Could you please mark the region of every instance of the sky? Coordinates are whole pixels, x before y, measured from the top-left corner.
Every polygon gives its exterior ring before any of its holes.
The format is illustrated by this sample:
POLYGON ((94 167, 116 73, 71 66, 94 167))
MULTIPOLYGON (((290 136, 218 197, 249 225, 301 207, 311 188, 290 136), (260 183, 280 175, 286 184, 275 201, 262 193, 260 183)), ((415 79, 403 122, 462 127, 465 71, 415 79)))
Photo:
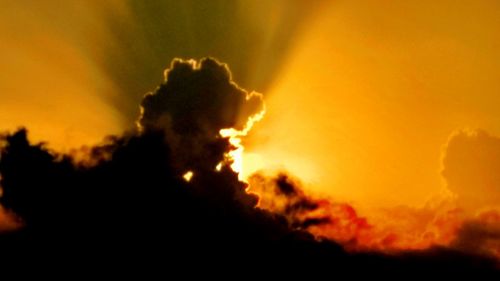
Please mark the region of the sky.
MULTIPOLYGON (((247 173, 260 169, 287 169, 301 179, 310 192, 372 207, 422 206, 436 198, 467 197, 468 192, 477 188, 474 179, 478 172, 472 172, 470 184, 454 188, 447 177, 442 174, 448 143, 463 130, 483 130, 493 137, 500 136, 500 116, 497 111, 500 100, 500 80, 496 77, 500 66, 500 4, 496 1, 244 1, 84 1, 0 1, 0 130, 11 130, 19 126, 28 126, 32 140, 47 141, 53 149, 65 150, 98 142, 105 136, 132 129, 139 113, 138 105, 144 94, 153 90, 163 80, 163 72, 175 57, 201 59, 209 55, 229 65, 234 80, 245 89, 262 93, 266 104, 266 116, 243 142, 245 147, 243 170, 247 173)), ((499 185, 493 185, 486 197, 499 193, 499 185)), ((466 204, 477 208, 480 198, 466 204)))
POLYGON ((296 39, 282 69, 276 76, 266 96, 268 111, 261 123, 256 125, 254 139, 249 142, 249 151, 262 152, 275 165, 283 165, 277 159, 290 159, 284 165, 309 182, 317 191, 375 205, 408 204, 418 206, 432 198, 446 193, 441 173, 443 152, 450 137, 455 131, 465 129, 482 129, 494 135, 500 134, 500 117, 497 106, 500 102, 500 81, 496 77, 500 64, 500 56, 497 51, 500 44, 500 5, 495 1, 333 1, 313 19, 296 39))
POLYGON ((104 136, 129 128, 139 113, 137 105, 145 93, 153 90, 162 80, 163 72, 174 58, 199 58, 213 56, 232 65, 233 75, 246 87, 264 92, 273 78, 273 74, 280 66, 292 40, 302 24, 315 9, 314 5, 307 5, 299 1, 276 1, 272 3, 265 1, 162 1, 86 1, 82 3, 75 1, 14 1, 2 0, 0 27, 2 31, 1 46, 1 70, 2 114, 1 118, 2 128, 14 128, 21 125, 31 127, 32 135, 35 139, 49 141, 54 146, 66 149, 83 144, 95 143, 104 136))

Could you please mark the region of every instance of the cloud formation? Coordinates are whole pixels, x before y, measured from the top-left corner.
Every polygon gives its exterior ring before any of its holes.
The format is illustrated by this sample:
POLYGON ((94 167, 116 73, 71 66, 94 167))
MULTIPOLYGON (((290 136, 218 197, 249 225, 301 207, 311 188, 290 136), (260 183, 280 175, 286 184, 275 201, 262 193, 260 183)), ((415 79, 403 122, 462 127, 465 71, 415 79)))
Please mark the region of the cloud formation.
POLYGON ((442 166, 442 174, 446 182, 447 188, 454 193, 457 199, 457 204, 466 211, 469 215, 460 227, 454 241, 451 246, 462 251, 482 254, 487 253, 500 257, 500 138, 494 136, 483 130, 461 130, 452 134, 445 148, 442 166))
POLYGON ((493 136, 482 130, 462 130, 453 134, 449 140, 444 154, 442 166, 442 174, 446 182, 448 189, 457 195, 460 205, 468 209, 473 210, 488 206, 496 206, 500 205, 500 138, 493 136))
POLYGON ((471 253, 492 255, 500 257, 500 209, 496 208, 489 209, 485 209, 481 211, 472 218, 462 224, 456 238, 451 245, 452 247, 461 251, 471 253))
POLYGON ((5 262, 21 264, 29 268, 36 264, 56 264, 80 270, 97 270, 100 265, 120 264, 120 269, 138 268, 166 273, 165 269, 185 265, 195 268, 210 265, 223 272, 229 265, 232 269, 281 271, 289 268, 352 273, 361 267, 366 272, 382 274, 405 272, 468 272, 497 273, 494 260, 483 255, 440 248, 417 252, 409 251, 393 255, 378 253, 348 253, 337 243, 325 236, 315 237, 305 230, 326 225, 348 238, 342 242, 353 240, 350 236, 369 227, 350 205, 317 200, 305 194, 293 177, 282 175, 277 177, 255 176, 254 181, 260 181, 261 197, 246 191, 248 184, 238 180, 238 176, 227 164, 216 170, 215 165, 233 148, 228 138, 220 137, 219 130, 228 127, 243 128, 245 121, 262 107, 260 97, 249 95, 232 82, 227 67, 212 59, 205 59, 200 62, 173 61, 165 82, 153 93, 146 95, 142 103, 143 113, 138 121, 142 130, 108 138, 99 145, 86 150, 88 162, 80 162, 71 156, 50 151, 42 144, 30 144, 25 128, 1 137, 0 170, 3 195, 0 200, 4 207, 15 214, 23 226, 16 231, 0 236, 0 244, 5 262), (188 168, 193 177, 187 182, 183 177, 188 168), (264 210, 276 199, 273 211, 264 210))
POLYGON ((262 95, 254 92, 250 93, 238 87, 231 79, 231 74, 226 65, 209 58, 197 62, 193 60, 188 61, 177 59, 173 60, 170 68, 165 73, 165 81, 153 92, 146 95, 143 99, 141 105, 141 115, 138 122, 139 128, 147 132, 160 130, 164 132, 175 158, 182 161, 181 166, 187 170, 202 165, 207 169, 212 169, 223 160, 223 155, 228 149, 226 139, 221 138, 220 133, 221 129, 232 128, 239 130, 243 130, 248 119, 260 113, 263 109, 262 95))

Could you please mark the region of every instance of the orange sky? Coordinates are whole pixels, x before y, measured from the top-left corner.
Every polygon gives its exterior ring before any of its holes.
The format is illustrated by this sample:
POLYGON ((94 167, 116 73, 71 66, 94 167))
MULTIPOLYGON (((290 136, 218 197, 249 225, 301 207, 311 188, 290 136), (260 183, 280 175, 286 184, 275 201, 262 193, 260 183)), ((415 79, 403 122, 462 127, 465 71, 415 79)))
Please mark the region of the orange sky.
MULTIPOLYGON (((281 71, 272 74, 272 84, 264 93, 268 109, 265 118, 254 128, 251 138, 246 141, 246 172, 258 167, 281 166, 290 170, 308 184, 310 190, 351 201, 387 206, 398 204, 422 205, 429 197, 445 193, 440 171, 441 151, 453 132, 464 127, 481 128, 494 135, 500 135, 500 81, 497 76, 500 68, 500 4, 496 1, 313 1, 310 6, 326 2, 313 17, 294 25, 284 14, 279 5, 266 6, 267 1, 251 2, 239 1, 237 7, 249 30, 256 29, 267 38, 261 42, 246 42, 248 33, 232 31, 233 45, 211 43, 212 49, 236 56, 242 49, 234 46, 256 44, 260 64, 244 66, 254 71, 248 74, 247 81, 261 80, 267 65, 261 62, 275 60, 281 71), (286 48, 276 43, 283 28, 297 28, 297 33, 288 33, 286 48), (266 11, 265 17, 259 17, 259 8, 266 11), (270 26, 265 34, 263 26, 270 26)), ((120 45, 116 37, 133 33, 121 25, 123 34, 117 34, 106 19, 123 18, 125 23, 137 25, 138 15, 122 1, 108 1, 102 6, 99 0, 76 4, 66 1, 29 2, 0 0, 0 107, 0 129, 12 129, 21 125, 27 126, 33 139, 49 141, 55 148, 67 148, 100 140, 106 134, 118 133, 129 126, 124 121, 135 117, 125 116, 115 102, 128 85, 118 81, 103 64, 104 50, 112 50, 116 61, 127 61, 121 52, 139 52, 144 49, 120 45)), ((130 77, 129 70, 118 65, 116 71, 124 75, 135 89, 152 90, 157 84, 136 86, 141 77, 130 77)), ((165 33, 160 50, 178 47, 165 30, 159 28, 165 33)), ((174 36, 205 34, 205 30, 193 20, 197 32, 177 31, 174 36)), ((140 69, 140 65, 130 62, 125 66, 140 69)), ((166 67, 169 60, 155 62, 166 67)), ((143 54, 153 62, 155 55, 143 54)), ((146 15, 152 27, 155 19, 146 15)), ((231 69, 244 67, 229 64, 231 69)), ((208 22, 218 22, 216 16, 208 22)), ((235 76, 237 84, 242 76, 235 76)))
POLYGON ((390 206, 398 204, 422 205, 431 197, 446 194, 440 172, 441 152, 453 131, 466 127, 484 129, 494 135, 500 135, 500 115, 497 110, 500 103, 500 81, 497 76, 500 62, 500 3, 495 1, 336 1, 319 14, 295 41, 293 49, 266 98, 268 112, 262 122, 256 125, 247 144, 247 170, 264 166, 281 166, 290 170, 308 183, 311 190, 351 201, 367 203, 376 206, 390 206))
POLYGON ((117 94, 116 86, 96 60, 93 55, 110 35, 102 25, 107 8, 114 7, 114 12, 120 14, 117 3, 111 3, 98 7, 90 3, 63 2, 49 1, 24 3, 24 1, 0 1, 0 75, 0 130, 12 130, 20 126, 28 128, 32 139, 36 141, 49 141, 51 147, 59 149, 68 149, 84 144, 92 144, 99 141, 107 134, 118 133, 122 130, 120 115, 110 103, 111 99, 117 94))

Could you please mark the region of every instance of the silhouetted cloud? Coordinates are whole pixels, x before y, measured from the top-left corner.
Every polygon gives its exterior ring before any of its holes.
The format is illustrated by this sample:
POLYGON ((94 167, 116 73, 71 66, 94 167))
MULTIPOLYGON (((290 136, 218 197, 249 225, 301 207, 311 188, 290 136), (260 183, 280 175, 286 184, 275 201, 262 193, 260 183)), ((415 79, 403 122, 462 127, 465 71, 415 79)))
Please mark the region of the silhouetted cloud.
POLYGON ((14 232, 0 236, 1 255, 5 261, 30 268, 40 264, 57 264, 58 268, 69 267, 75 270, 97 270, 101 264, 109 268, 117 263, 122 271, 137 268, 169 275, 169 269, 188 265, 194 270, 209 265, 221 272, 228 269, 285 271, 285 275, 296 269, 354 274, 358 268, 371 273, 428 272, 457 273, 472 272, 495 273, 495 261, 486 257, 448 249, 438 249, 389 255, 378 253, 348 253, 338 244, 326 238, 317 238, 303 230, 318 226, 329 225, 340 231, 359 231, 367 224, 348 204, 335 204, 307 196, 293 178, 282 174, 277 177, 255 176, 263 192, 260 199, 254 194, 246 192, 247 184, 238 180, 238 175, 230 169, 227 162, 218 172, 215 167, 232 148, 228 139, 218 135, 220 129, 228 127, 242 128, 248 118, 262 107, 260 97, 249 95, 232 82, 227 67, 211 59, 205 59, 198 63, 176 60, 172 64, 165 81, 154 93, 146 95, 142 104, 143 113, 139 121, 142 130, 108 138, 100 145, 86 149, 87 160, 81 163, 70 156, 50 151, 41 144, 30 144, 25 128, 1 137, 0 166, 3 206, 18 215, 24 226, 14 232), (273 213, 256 206, 266 202, 269 191, 280 202, 273 213), (182 178, 187 168, 194 173, 189 182, 182 178))
POLYGON ((452 242, 451 247, 467 253, 472 253, 480 255, 487 255, 500 256, 500 210, 497 208, 493 208, 489 209, 485 209, 481 211, 472 218, 469 219, 461 225, 454 241, 452 242))
POLYGON ((261 95, 254 93, 248 93, 236 85, 231 79, 231 75, 227 66, 207 57, 199 62, 192 60, 187 61, 176 59, 172 62, 170 69, 165 72, 165 82, 152 93, 145 96, 142 102, 142 114, 138 123, 146 130, 168 127, 178 134, 189 136, 201 134, 214 138, 219 135, 219 131, 224 128, 233 128, 242 130, 248 118, 262 110, 263 104, 261 95))
POLYGON ((264 209, 284 216, 288 221, 291 227, 310 231, 321 237, 340 242, 345 246, 359 247, 357 240, 363 237, 361 233, 371 228, 366 218, 359 216, 354 208, 349 204, 337 202, 323 198, 317 198, 308 195, 304 192, 300 181, 282 171, 275 175, 255 174, 249 178, 250 191, 259 194, 258 206, 264 209))
POLYGON ((257 93, 249 93, 237 86, 231 79, 231 74, 226 66, 212 59, 208 58, 197 62, 193 60, 187 61, 177 59, 172 62, 170 69, 165 72, 165 81, 152 93, 146 95, 141 104, 141 115, 138 123, 141 129, 147 132, 159 130, 164 131, 169 145, 177 160, 182 160, 181 166, 186 169, 191 169, 195 166, 203 165, 207 169, 214 169, 217 164, 223 160, 224 152, 228 152, 227 141, 221 137, 219 133, 221 129, 228 128, 243 129, 248 119, 263 110, 262 96, 257 93))

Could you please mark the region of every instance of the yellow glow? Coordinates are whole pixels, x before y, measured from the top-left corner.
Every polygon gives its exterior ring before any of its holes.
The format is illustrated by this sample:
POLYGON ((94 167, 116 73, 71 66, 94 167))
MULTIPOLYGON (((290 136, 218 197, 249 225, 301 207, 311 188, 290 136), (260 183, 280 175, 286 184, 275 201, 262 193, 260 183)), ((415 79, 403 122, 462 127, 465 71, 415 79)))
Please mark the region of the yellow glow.
POLYGON ((260 121, 264 117, 266 110, 265 105, 261 111, 249 117, 245 125, 245 127, 241 130, 237 130, 233 128, 229 128, 220 130, 220 135, 225 138, 229 138, 230 144, 234 146, 235 149, 231 150, 227 155, 228 161, 231 162, 231 166, 232 170, 239 174, 240 181, 245 179, 244 174, 247 174, 243 172, 244 168, 243 152, 244 154, 244 147, 242 143, 242 137, 246 136, 252 128, 256 122, 260 121))
POLYGON ((268 149, 270 150, 259 150, 259 153, 244 151, 242 157, 242 168, 240 175, 240 179, 246 179, 254 173, 264 169, 274 171, 287 171, 294 175, 300 175, 301 180, 310 183, 317 184, 317 172, 318 168, 316 164, 311 161, 310 159, 294 157, 293 155, 287 155, 278 150, 268 149), (286 162, 282 160, 286 158, 286 162))
POLYGON ((190 182, 192 178, 194 175, 195 174, 191 171, 186 172, 183 176, 183 177, 186 182, 190 182))
POLYGON ((218 164, 217 165, 215 169, 216 171, 220 172, 221 171, 223 166, 223 162, 221 162, 218 164))
POLYGON ((251 155, 248 166, 254 166, 254 170, 270 165, 281 164, 287 168, 296 167, 292 172, 305 181, 314 191, 350 201, 362 202, 367 206, 393 206, 397 204, 421 205, 433 194, 441 193, 443 186, 440 174, 441 149, 452 132, 461 127, 483 128, 495 135, 500 135, 500 116, 497 111, 500 100, 500 81, 497 76, 500 68, 500 34, 498 12, 500 4, 494 1, 466 1, 460 2, 446 1, 401 1, 397 2, 371 1, 335 1, 312 21, 302 36, 296 38, 295 46, 271 90, 265 95, 268 112, 263 120, 256 124, 245 144, 245 155, 251 155))

